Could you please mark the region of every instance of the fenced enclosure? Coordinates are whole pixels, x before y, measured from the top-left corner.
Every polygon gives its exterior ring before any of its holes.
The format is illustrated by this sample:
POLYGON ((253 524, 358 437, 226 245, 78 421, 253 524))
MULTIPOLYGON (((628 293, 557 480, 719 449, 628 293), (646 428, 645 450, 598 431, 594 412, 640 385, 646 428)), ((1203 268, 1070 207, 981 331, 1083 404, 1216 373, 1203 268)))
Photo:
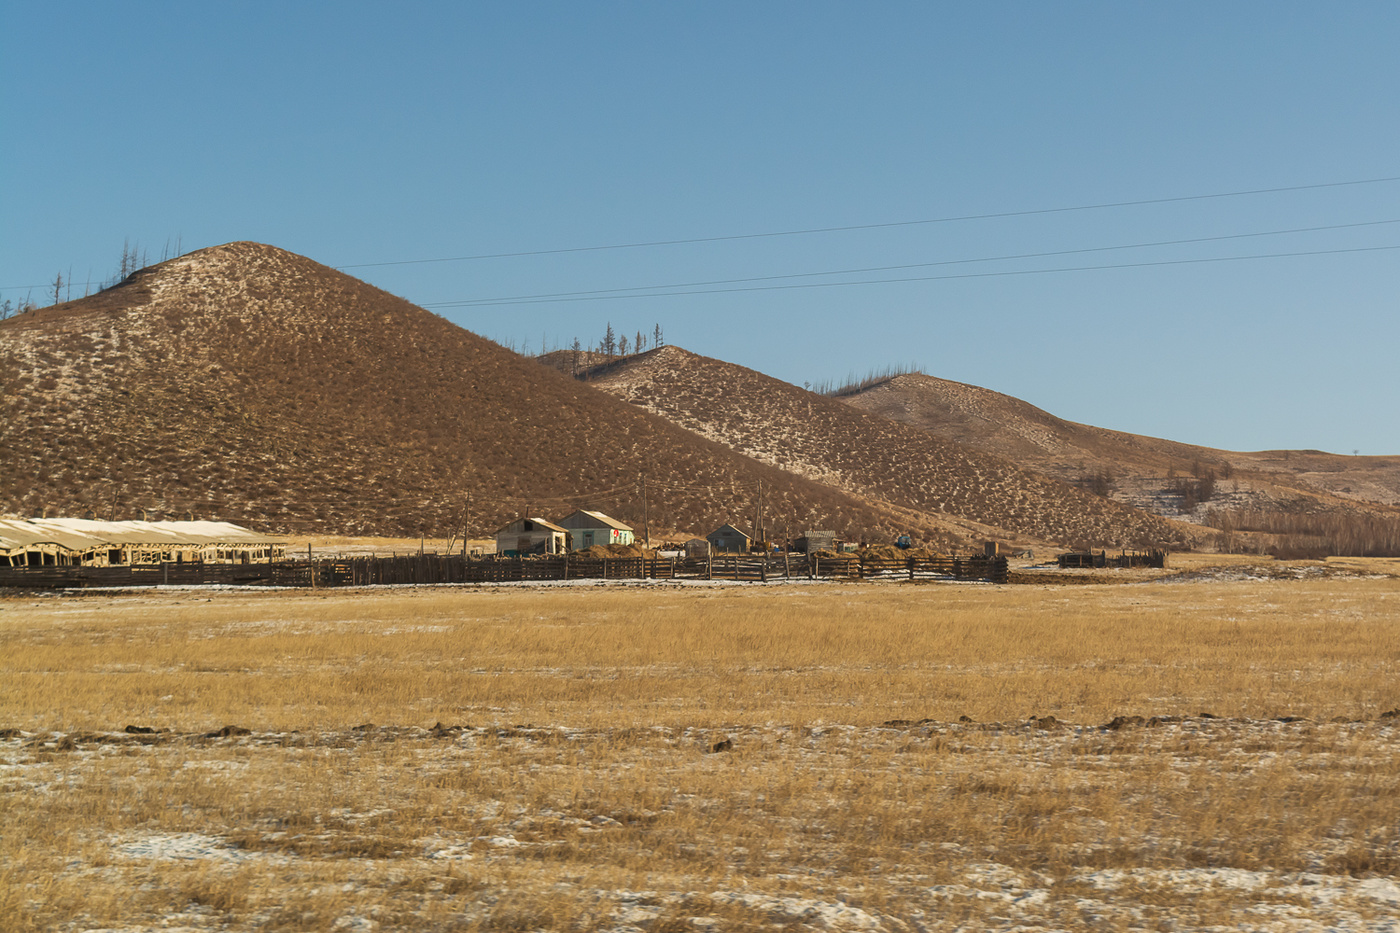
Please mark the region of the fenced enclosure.
POLYGON ((0 568, 0 586, 37 588, 134 587, 168 585, 267 585, 310 588, 385 585, 476 584, 580 580, 722 580, 748 582, 807 579, 887 580, 963 580, 1007 583, 1007 558, 978 556, 956 557, 863 558, 857 554, 834 557, 794 554, 756 555, 718 555, 707 558, 589 558, 576 555, 529 558, 469 558, 461 556, 429 553, 403 556, 282 560, 259 564, 210 564, 168 563, 161 565, 109 567, 64 566, 0 568))
POLYGON ((1106 551, 1079 551, 1060 554, 1057 559, 1060 569, 1087 568, 1116 568, 1123 569, 1144 567, 1161 569, 1167 567, 1168 551, 1161 549, 1149 549, 1147 550, 1126 550, 1115 556, 1108 555, 1106 551))

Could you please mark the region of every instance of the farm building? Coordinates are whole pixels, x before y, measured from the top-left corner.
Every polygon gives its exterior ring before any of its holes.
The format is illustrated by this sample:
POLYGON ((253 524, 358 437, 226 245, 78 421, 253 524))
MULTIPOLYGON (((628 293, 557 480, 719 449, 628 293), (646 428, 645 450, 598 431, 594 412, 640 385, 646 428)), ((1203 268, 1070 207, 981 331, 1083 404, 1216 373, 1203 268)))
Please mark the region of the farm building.
POLYGON ((570 534, 568 530, 547 520, 535 517, 518 519, 497 531, 495 536, 497 554, 505 556, 518 556, 536 554, 554 555, 567 552, 570 534))
POLYGON ((710 544, 707 539, 697 537, 687 540, 684 544, 684 549, 687 558, 694 559, 706 558, 710 552, 710 544))
POLYGON ((130 521, 110 522, 69 518, 20 520, 0 520, 0 566, 110 566, 173 563, 250 563, 285 558, 286 547, 283 539, 224 522, 192 521, 130 521))
POLYGON ((750 549, 752 537, 732 524, 725 524, 706 535, 706 539, 715 553, 747 553, 750 549))
POLYGON ((813 553, 820 550, 834 550, 836 536, 834 531, 806 530, 804 534, 796 539, 793 544, 794 550, 804 553, 813 553))
POLYGON ((602 513, 580 509, 561 520, 559 524, 569 531, 572 536, 571 550, 582 550, 594 545, 603 544, 629 545, 634 543, 634 533, 632 528, 602 513))

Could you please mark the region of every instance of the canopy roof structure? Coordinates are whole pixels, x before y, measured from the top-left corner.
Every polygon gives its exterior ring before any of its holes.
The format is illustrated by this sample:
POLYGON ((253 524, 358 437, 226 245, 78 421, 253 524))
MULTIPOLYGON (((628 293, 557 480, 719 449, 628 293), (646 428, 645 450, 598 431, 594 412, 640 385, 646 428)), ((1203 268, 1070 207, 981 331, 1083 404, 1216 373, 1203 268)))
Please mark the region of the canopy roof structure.
POLYGON ((148 549, 270 546, 284 543, 282 537, 260 533, 226 522, 198 521, 128 521, 108 522, 74 518, 0 520, 0 553, 14 553, 32 549, 54 547, 73 552, 82 552, 104 548, 134 547, 148 549))

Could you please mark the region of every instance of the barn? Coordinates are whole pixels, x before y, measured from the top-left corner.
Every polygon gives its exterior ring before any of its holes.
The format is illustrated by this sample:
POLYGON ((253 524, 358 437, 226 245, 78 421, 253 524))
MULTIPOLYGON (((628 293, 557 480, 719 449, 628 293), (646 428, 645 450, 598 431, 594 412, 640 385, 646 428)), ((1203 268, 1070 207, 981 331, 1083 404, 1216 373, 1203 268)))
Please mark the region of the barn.
POLYGON ((550 555, 565 553, 568 549, 569 531, 559 525, 537 517, 521 517, 497 531, 495 536, 497 554, 505 556, 550 555))
POLYGON ((264 534, 226 522, 196 521, 101 521, 73 518, 0 520, 0 566, 112 566, 175 563, 249 563, 285 558, 286 544, 280 536, 264 534))
POLYGON ((632 528, 600 512, 579 509, 561 520, 559 524, 568 530, 572 537, 571 550, 582 550, 594 545, 604 544, 627 545, 634 543, 635 537, 632 528))

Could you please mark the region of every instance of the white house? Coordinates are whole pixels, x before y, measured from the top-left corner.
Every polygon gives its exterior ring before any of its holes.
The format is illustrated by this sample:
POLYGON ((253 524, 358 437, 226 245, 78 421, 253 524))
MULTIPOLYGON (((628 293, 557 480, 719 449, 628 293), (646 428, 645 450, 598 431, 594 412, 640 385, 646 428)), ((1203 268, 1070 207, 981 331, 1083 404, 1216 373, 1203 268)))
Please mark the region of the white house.
POLYGON ((569 532, 561 526, 537 517, 523 517, 496 531, 496 554, 507 556, 518 556, 530 554, 544 554, 549 555, 567 553, 569 532))

